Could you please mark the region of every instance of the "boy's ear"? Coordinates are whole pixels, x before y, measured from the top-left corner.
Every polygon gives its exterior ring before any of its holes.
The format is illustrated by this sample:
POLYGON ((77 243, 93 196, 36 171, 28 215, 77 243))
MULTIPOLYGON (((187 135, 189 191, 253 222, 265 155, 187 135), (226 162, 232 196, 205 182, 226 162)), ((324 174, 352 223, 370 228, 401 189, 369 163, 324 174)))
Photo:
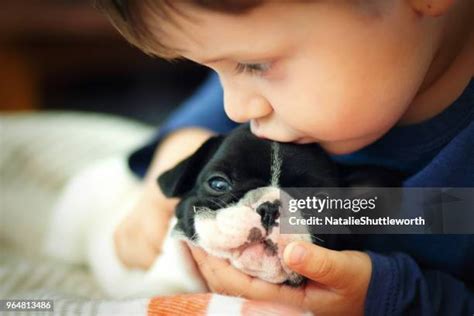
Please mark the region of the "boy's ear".
POLYGON ((422 15, 436 17, 445 14, 448 10, 453 4, 455 0, 410 0, 411 5, 413 9, 417 12, 422 15))
POLYGON ((210 138, 199 147, 192 155, 178 163, 176 166, 160 175, 157 180, 159 186, 166 197, 180 197, 191 190, 193 187, 198 175, 204 166, 212 157, 224 139, 224 136, 220 135, 218 136, 214 136, 210 138))

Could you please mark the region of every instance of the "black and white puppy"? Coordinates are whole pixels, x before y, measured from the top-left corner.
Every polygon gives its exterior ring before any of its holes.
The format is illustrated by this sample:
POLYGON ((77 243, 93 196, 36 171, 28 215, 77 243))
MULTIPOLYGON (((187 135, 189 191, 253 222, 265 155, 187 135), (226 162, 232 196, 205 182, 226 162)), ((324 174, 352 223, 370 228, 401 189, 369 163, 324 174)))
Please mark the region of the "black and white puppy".
POLYGON ((169 197, 177 197, 181 199, 176 209, 176 215, 159 254, 149 270, 143 271, 126 268, 117 257, 113 236, 118 224, 127 216, 136 204, 141 194, 141 183, 131 175, 123 156, 108 159, 87 168, 72 179, 65 189, 54 210, 45 245, 48 254, 76 263, 86 263, 91 269, 98 283, 108 296, 119 298, 197 292, 206 290, 200 279, 195 273, 193 262, 183 244, 183 239, 196 245, 213 255, 228 259, 235 267, 251 275, 273 283, 301 284, 303 278, 288 269, 282 262, 282 256, 285 246, 295 240, 318 242, 317 238, 309 232, 301 234, 280 234, 280 188, 292 187, 386 186, 395 184, 400 178, 385 170, 372 167, 343 167, 333 162, 319 146, 314 144, 302 145, 275 142, 258 138, 251 133, 247 125, 243 125, 226 136, 211 137, 193 154, 157 179, 161 189, 169 197))
POLYGON ((177 222, 174 228, 175 232, 213 255, 228 259, 234 266, 248 274, 273 283, 284 283, 298 286, 304 279, 287 268, 282 259, 284 247, 292 241, 302 240, 317 243, 322 239, 312 234, 280 234, 279 224, 280 218, 280 188, 291 187, 335 187, 358 186, 389 186, 398 185, 400 178, 399 174, 378 167, 343 167, 337 164, 316 144, 299 145, 287 143, 280 143, 258 138, 251 133, 247 125, 242 125, 227 136, 215 136, 204 143, 193 155, 159 177, 158 183, 167 197, 177 197, 181 199, 176 209, 177 222))

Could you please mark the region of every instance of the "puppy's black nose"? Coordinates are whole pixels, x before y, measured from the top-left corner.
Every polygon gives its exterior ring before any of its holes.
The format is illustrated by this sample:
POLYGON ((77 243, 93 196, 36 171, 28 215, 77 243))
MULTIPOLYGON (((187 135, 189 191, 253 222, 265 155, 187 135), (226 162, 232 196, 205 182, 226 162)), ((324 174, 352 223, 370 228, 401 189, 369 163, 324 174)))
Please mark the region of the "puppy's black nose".
POLYGON ((275 200, 274 202, 265 202, 258 206, 257 211, 256 209, 257 213, 261 216, 261 222, 263 227, 267 230, 276 225, 275 221, 279 218, 280 214, 279 212, 279 208, 281 204, 279 200, 275 200))

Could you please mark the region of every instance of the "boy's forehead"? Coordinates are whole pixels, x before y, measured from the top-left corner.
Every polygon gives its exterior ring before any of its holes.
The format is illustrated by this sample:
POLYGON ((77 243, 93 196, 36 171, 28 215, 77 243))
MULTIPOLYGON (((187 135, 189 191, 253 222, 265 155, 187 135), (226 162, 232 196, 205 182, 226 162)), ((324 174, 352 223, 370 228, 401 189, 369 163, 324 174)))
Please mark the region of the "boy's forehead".
POLYGON ((248 62, 266 58, 270 55, 281 55, 290 54, 292 50, 301 48, 315 42, 315 30, 325 45, 335 45, 340 39, 327 36, 333 29, 338 29, 339 33, 356 32, 360 25, 370 25, 366 22, 373 19, 373 15, 366 13, 368 4, 360 5, 358 1, 334 1, 269 1, 248 12, 241 14, 231 14, 201 8, 191 5, 185 1, 176 1, 176 10, 169 10, 169 20, 150 13, 147 21, 152 31, 157 37, 158 41, 184 58, 203 64, 209 60, 218 59, 224 55, 227 59, 237 59, 248 62))
POLYGON ((187 58, 198 61, 204 59, 209 59, 209 56, 225 55, 225 53, 236 49, 233 53, 239 54, 239 50, 246 51, 250 48, 246 43, 251 44, 251 51, 271 50, 273 43, 280 41, 288 37, 299 26, 296 20, 291 23, 292 17, 285 6, 266 4, 248 13, 236 15, 195 8, 188 5, 183 8, 179 8, 183 14, 176 12, 170 12, 171 16, 170 21, 165 21, 151 14, 147 19, 152 30, 159 38, 160 42, 187 58))

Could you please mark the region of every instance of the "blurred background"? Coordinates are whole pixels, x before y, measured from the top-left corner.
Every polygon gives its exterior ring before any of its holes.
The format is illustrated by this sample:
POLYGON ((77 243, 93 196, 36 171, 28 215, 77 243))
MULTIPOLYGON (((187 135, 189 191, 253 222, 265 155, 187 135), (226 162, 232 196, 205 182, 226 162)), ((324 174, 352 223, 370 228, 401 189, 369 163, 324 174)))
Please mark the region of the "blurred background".
MULTIPOLYGON (((146 141, 156 128, 173 109, 189 96, 206 76, 208 70, 187 62, 172 63, 149 57, 127 43, 100 13, 93 8, 92 0, 0 0, 0 298, 29 298, 48 297, 65 298, 63 302, 57 301, 59 311, 72 302, 68 298, 100 298, 104 295, 84 265, 73 265, 43 250, 44 242, 53 227, 64 227, 63 217, 59 226, 51 222, 55 208, 70 180, 83 170, 114 158, 124 163, 130 152, 146 141)), ((83 199, 83 189, 77 192, 77 199, 83 199)), ((73 248, 58 246, 56 250, 73 248)), ((99 198, 84 199, 91 202, 99 198)))
POLYGON ((93 0, 2 0, 0 10, 0 111, 74 110, 117 114, 155 125, 161 122, 172 109, 192 93, 195 87, 203 80, 207 71, 202 67, 186 62, 173 63, 149 57, 127 43, 100 13, 93 6, 93 0))

